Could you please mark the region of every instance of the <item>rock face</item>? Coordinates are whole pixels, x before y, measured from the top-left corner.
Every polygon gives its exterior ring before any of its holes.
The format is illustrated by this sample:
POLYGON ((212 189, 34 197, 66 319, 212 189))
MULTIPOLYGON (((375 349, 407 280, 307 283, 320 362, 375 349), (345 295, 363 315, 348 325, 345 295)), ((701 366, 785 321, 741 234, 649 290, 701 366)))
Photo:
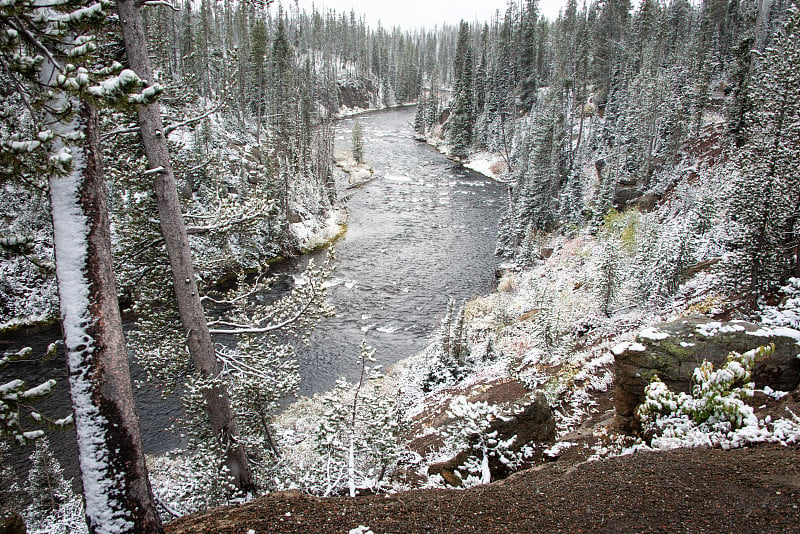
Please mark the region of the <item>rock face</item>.
POLYGON ((796 331, 767 330, 750 323, 738 321, 721 323, 712 321, 704 317, 691 317, 647 329, 640 333, 635 343, 615 347, 615 402, 617 427, 625 431, 636 431, 640 428, 634 414, 644 395, 644 388, 655 374, 673 391, 689 392, 692 386, 691 377, 694 370, 706 359, 718 367, 726 362, 727 355, 732 351, 742 353, 762 345, 775 344, 775 350, 773 354, 757 362, 752 375, 757 387, 768 386, 775 390, 791 391, 797 388, 800 381, 800 347, 797 340, 790 335, 796 331))
POLYGON ((620 182, 615 189, 614 196, 612 202, 613 207, 620 211, 624 211, 630 202, 641 197, 644 192, 638 185, 626 185, 626 183, 620 182))
POLYGON ((376 105, 378 92, 372 80, 366 79, 357 78, 338 82, 339 102, 340 105, 350 108, 355 108, 368 109, 376 105))
MULTIPOLYGON (((515 414, 505 420, 497 419, 490 425, 488 432, 498 432, 498 440, 505 440, 517 436, 510 448, 517 453, 526 444, 531 442, 542 443, 551 442, 555 437, 556 425, 553 413, 543 393, 536 392, 532 401, 515 414)), ((448 461, 430 465, 428 474, 440 474, 449 485, 460 486, 461 480, 456 471, 466 462, 470 455, 470 451, 466 449, 448 461)), ((510 474, 507 466, 492 458, 489 463, 489 467, 492 474, 492 481, 504 478, 510 474)))

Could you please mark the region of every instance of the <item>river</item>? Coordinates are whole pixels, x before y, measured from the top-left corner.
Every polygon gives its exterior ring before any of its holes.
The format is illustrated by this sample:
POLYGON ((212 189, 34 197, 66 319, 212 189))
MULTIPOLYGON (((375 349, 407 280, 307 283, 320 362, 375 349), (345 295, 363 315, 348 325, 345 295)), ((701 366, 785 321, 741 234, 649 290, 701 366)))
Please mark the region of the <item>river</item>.
MULTIPOLYGON (((387 366, 422 349, 432 336, 452 297, 458 302, 490 291, 494 286, 496 228, 505 197, 502 186, 452 162, 427 145, 413 139, 414 108, 403 107, 360 115, 363 131, 365 160, 375 168, 375 179, 358 188, 348 189, 345 175, 339 172, 337 178, 342 194, 349 195, 348 207, 350 215, 347 233, 334 244, 337 260, 329 296, 337 316, 322 320, 311 336, 310 344, 297 349, 301 378, 300 394, 308 395, 331 388, 339 376, 354 377, 360 342, 364 337, 377 352, 378 363, 387 366)), ((136 403, 140 415, 146 452, 161 453, 181 445, 180 437, 166 430, 180 414, 179 404, 174 398, 163 400, 157 392, 146 386, 136 390, 136 403)), ((53 361, 35 364, 27 383, 54 377, 60 381, 60 389, 40 407, 43 412, 62 416, 69 405, 64 362, 53 361)), ((73 433, 52 432, 51 441, 69 476, 77 476, 73 433)), ((276 264, 272 271, 290 280, 299 274, 309 260, 308 256, 276 264)), ((350 150, 353 118, 337 122, 336 150, 350 150)), ((52 337, 44 336, 36 350, 41 352, 52 337)), ((18 465, 26 451, 17 451, 14 462, 18 465)), ((134 379, 144 379, 142 371, 134 368, 134 379)), ((322 257, 324 250, 312 256, 322 257)))
MULTIPOLYGON (((405 107, 369 113, 358 117, 363 129, 365 160, 375 168, 375 179, 361 187, 347 191, 350 215, 347 234, 335 244, 337 262, 334 284, 328 291, 338 316, 322 321, 313 334, 310 345, 299 351, 302 395, 329 389, 339 376, 354 376, 359 347, 362 337, 377 351, 378 364, 389 365, 422 349, 444 314, 450 297, 458 302, 493 290, 496 262, 494 253, 498 221, 505 197, 503 186, 452 162, 428 145, 413 139, 414 108, 405 107)), ((354 118, 337 122, 336 150, 350 150, 354 118)), ((343 186, 347 183, 343 173, 337 178, 343 186)))

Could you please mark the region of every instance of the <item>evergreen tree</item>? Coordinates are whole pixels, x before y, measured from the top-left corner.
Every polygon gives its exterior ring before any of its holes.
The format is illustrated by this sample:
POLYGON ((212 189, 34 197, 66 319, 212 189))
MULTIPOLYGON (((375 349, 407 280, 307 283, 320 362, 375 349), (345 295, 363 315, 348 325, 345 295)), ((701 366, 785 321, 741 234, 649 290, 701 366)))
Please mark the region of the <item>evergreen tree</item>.
POLYGON ((360 164, 364 162, 364 156, 363 135, 362 126, 360 121, 357 117, 353 123, 352 134, 352 156, 356 163, 360 164))
POLYGON ((752 110, 748 115, 747 141, 738 152, 730 171, 733 176, 728 214, 735 223, 735 230, 729 242, 730 252, 723 265, 729 286, 734 292, 744 296, 751 307, 755 308, 758 297, 776 289, 791 275, 797 275, 800 250, 800 229, 798 211, 800 199, 800 12, 794 7, 789 19, 782 30, 775 35, 773 45, 763 56, 760 75, 756 77, 751 90, 752 110))
POLYGON ((49 515, 56 513, 62 505, 75 498, 74 493, 69 482, 65 479, 63 469, 57 459, 54 457, 47 438, 43 437, 36 442, 35 448, 30 458, 31 462, 26 490, 31 499, 31 503, 28 508, 28 515, 39 521, 49 515))
MULTIPOLYGON (((145 83, 132 71, 95 54, 101 49, 100 23, 106 19, 105 4, 97 3, 85 8, 67 3, 56 6, 19 6, 10 4, 0 7, 0 76, 13 82, 16 103, 30 112, 24 129, 13 134, 27 149, 20 151, 3 141, 3 161, 45 180, 49 193, 60 307, 84 491, 86 522, 91 532, 125 531, 158 532, 162 530, 147 477, 138 419, 133 400, 126 350, 112 267, 111 236, 99 142, 97 113, 93 103, 112 104, 150 103, 162 89, 157 85, 147 87, 140 93, 135 92, 145 83), (14 152, 35 153, 36 160, 15 157, 14 152)), ((9 133, 1 127, 3 137, 9 133)))
POLYGON ((378 384, 381 377, 378 367, 368 365, 374 360, 374 351, 362 340, 358 363, 360 371, 358 381, 352 385, 340 379, 335 389, 321 397, 325 408, 324 419, 317 432, 316 440, 320 461, 312 470, 304 475, 305 485, 320 488, 323 497, 343 491, 354 498, 361 491, 376 491, 382 487, 391 468, 397 463, 400 451, 398 440, 400 428, 396 401, 383 395, 378 384))
POLYGON ((620 244, 614 236, 610 236, 601 246, 596 255, 596 264, 595 293, 598 299, 600 309, 607 317, 611 317, 612 308, 620 289, 622 281, 622 267, 621 262, 622 250, 620 244))
POLYGON ((461 158, 466 157, 473 140, 473 128, 475 120, 474 107, 473 78, 473 55, 470 30, 468 24, 462 20, 460 26, 454 62, 454 88, 455 94, 449 121, 449 139, 451 147, 451 154, 456 157, 461 158))

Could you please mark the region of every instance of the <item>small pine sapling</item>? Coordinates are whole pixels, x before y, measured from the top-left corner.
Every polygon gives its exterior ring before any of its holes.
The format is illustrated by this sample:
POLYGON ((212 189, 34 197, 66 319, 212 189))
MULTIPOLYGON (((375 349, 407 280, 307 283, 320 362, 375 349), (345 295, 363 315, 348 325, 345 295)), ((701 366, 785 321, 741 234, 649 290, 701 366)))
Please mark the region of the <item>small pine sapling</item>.
POLYGON ((491 479, 490 461, 496 461, 512 469, 516 468, 520 461, 518 454, 510 449, 517 436, 504 440, 499 439, 497 431, 490 431, 491 424, 502 417, 500 407, 483 402, 471 403, 463 396, 459 396, 452 399, 447 415, 454 420, 447 428, 445 432, 445 437, 459 448, 467 447, 471 454, 464 466, 467 476, 464 482, 466 486, 490 483, 491 479))
POLYGON ((611 237, 603 243, 597 254, 596 261, 596 267, 595 290, 601 310, 607 317, 611 317, 612 307, 619 292, 622 281, 622 270, 621 259, 622 251, 619 243, 615 238, 611 237))
POLYGON ((360 372, 358 382, 352 385, 340 378, 335 389, 323 395, 324 418, 317 433, 317 448, 322 461, 315 470, 312 483, 325 496, 346 490, 351 497, 355 497, 361 490, 378 491, 383 487, 389 469, 397 462, 399 454, 399 443, 398 439, 400 427, 397 403, 380 391, 378 380, 383 376, 378 372, 379 368, 367 364, 373 361, 375 352, 364 340, 361 345, 358 361, 360 372))
POLYGON ((465 325, 465 312, 463 304, 454 319, 454 302, 451 298, 447 313, 443 319, 438 335, 439 339, 437 348, 433 352, 424 386, 426 391, 440 384, 450 384, 460 379, 465 373, 467 366, 467 359, 469 355, 469 347, 465 338, 466 334, 465 325))
POLYGON ((81 498, 73 491, 71 484, 64 476, 63 468, 53 455, 47 437, 37 440, 34 451, 30 457, 31 465, 25 490, 32 500, 24 512, 31 532, 65 533, 77 533, 86 532, 86 526, 81 498))
POLYGON ((362 125, 359 119, 356 118, 353 125, 352 132, 352 154, 354 161, 358 164, 364 163, 364 154, 363 131, 362 125))

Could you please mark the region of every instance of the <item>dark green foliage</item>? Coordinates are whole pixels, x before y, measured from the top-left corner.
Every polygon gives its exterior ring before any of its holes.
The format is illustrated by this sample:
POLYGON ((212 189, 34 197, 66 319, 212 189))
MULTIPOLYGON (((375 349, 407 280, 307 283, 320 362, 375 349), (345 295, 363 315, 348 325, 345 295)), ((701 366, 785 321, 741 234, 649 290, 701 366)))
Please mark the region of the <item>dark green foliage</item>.
POLYGON ((356 163, 364 163, 364 155, 363 132, 361 123, 359 119, 354 120, 352 132, 352 155, 356 163))
POLYGON ((791 275, 797 276, 800 250, 800 230, 798 210, 800 203, 800 27, 800 13, 795 9, 785 27, 775 37, 773 45, 761 59, 762 72, 753 80, 750 96, 753 106, 745 119, 747 123, 746 141, 736 155, 730 169, 733 180, 728 206, 729 215, 735 226, 729 241, 730 252, 722 267, 731 291, 745 298, 751 307, 756 307, 758 297, 776 289, 791 275))

